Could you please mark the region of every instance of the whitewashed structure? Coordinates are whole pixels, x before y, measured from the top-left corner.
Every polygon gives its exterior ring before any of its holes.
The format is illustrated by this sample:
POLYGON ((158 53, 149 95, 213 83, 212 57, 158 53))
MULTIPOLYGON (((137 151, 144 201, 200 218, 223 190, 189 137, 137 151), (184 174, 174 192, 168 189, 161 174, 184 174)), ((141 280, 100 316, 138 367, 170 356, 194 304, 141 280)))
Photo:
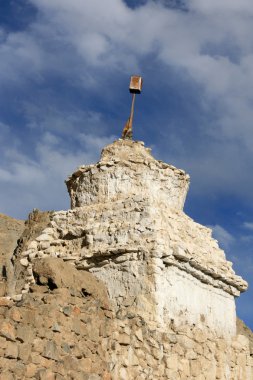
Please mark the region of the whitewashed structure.
POLYGON ((71 210, 55 213, 51 225, 27 251, 27 265, 31 267, 33 258, 51 255, 72 261, 79 269, 89 270, 106 283, 111 300, 118 306, 129 296, 136 298, 133 307, 147 320, 154 320, 162 325, 174 320, 175 325, 194 324, 200 327, 208 327, 219 336, 234 336, 236 332, 236 318, 234 298, 247 289, 247 283, 233 271, 231 262, 226 261, 225 255, 211 235, 211 230, 195 222, 182 211, 189 184, 189 177, 185 172, 163 162, 155 160, 142 142, 119 140, 103 149, 100 161, 96 165, 82 166, 73 173, 66 182, 71 200, 71 210))

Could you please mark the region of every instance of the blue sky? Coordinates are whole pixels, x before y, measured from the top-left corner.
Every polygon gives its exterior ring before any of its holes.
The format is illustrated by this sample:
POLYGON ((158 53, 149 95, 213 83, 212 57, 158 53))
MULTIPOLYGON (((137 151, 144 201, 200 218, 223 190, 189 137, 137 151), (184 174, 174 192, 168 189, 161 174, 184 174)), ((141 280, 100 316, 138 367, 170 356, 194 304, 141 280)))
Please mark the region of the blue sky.
POLYGON ((252 254, 253 232, 253 6, 252 0, 145 0, 139 1, 108 0, 104 2, 97 0, 1 0, 0 5, 0 192, 0 211, 16 218, 25 218, 32 208, 49 209, 67 209, 70 201, 63 180, 79 165, 97 161, 102 147, 119 137, 130 110, 129 79, 131 74, 141 74, 144 79, 143 93, 137 98, 134 125, 134 138, 151 146, 156 157, 186 170, 192 178, 185 210, 197 222, 213 227, 214 235, 225 250, 228 259, 233 261, 235 270, 249 282, 250 288, 237 302, 238 315, 253 329, 253 259, 252 254))

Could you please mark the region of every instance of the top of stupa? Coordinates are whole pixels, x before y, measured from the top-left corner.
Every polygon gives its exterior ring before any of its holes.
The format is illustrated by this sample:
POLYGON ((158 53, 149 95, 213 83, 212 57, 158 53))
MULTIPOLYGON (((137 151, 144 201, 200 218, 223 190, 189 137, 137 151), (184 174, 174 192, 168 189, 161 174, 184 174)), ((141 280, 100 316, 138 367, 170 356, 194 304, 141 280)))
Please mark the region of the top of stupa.
POLYGON ((130 140, 124 140, 120 139, 107 146, 102 151, 101 158, 96 165, 81 166, 70 176, 66 182, 71 199, 71 207, 73 208, 95 203, 104 203, 124 199, 138 195, 149 198, 150 202, 164 203, 168 206, 175 209, 183 209, 184 204, 189 185, 189 176, 182 170, 180 170, 171 165, 155 159, 151 154, 151 150, 145 147, 143 142, 130 140))
POLYGON ((152 162, 156 162, 155 158, 151 155, 151 148, 146 148, 144 142, 125 139, 119 139, 110 144, 103 148, 101 155, 101 161, 107 162, 113 160, 124 160, 137 162, 142 161, 152 162))

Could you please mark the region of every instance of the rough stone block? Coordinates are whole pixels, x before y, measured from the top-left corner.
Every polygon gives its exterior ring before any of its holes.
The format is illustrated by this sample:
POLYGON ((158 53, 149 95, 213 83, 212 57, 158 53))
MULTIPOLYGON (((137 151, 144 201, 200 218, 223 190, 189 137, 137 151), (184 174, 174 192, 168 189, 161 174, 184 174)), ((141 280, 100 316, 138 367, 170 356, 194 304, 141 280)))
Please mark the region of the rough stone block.
POLYGON ((17 343, 11 342, 9 341, 7 344, 7 345, 4 356, 7 358, 13 359, 17 359, 18 355, 18 347, 17 343))
POLYGON ((32 341, 34 337, 34 330, 29 326, 20 325, 17 327, 16 334, 16 339, 22 342, 27 342, 25 343, 32 342, 32 341))
POLYGON ((15 341, 16 335, 15 327, 14 326, 11 322, 7 321, 4 321, 0 322, 0 336, 4 337, 9 340, 14 341, 15 341))
POLYGON ((51 340, 47 341, 44 347, 44 349, 42 355, 43 356, 46 358, 54 360, 58 360, 59 358, 58 349, 56 344, 55 341, 51 340))
POLYGON ((19 345, 18 355, 19 359, 23 361, 25 363, 29 361, 30 356, 31 352, 31 347, 32 349, 31 343, 24 343, 19 345))

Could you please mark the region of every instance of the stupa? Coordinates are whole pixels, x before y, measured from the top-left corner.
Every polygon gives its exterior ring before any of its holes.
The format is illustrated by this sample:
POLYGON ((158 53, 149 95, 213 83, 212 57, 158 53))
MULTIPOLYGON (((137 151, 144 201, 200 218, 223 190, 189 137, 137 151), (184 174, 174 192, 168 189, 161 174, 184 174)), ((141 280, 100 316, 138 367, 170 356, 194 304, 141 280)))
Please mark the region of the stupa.
MULTIPOLYGON (((103 148, 100 160, 96 164, 80 166, 66 181, 72 208, 51 214, 49 225, 14 258, 16 273, 24 273, 25 280, 20 282, 13 299, 20 300, 27 293, 29 303, 32 297, 29 292, 45 284, 41 291, 51 292, 44 302, 51 301, 51 312, 59 319, 50 336, 49 349, 45 351, 56 364, 53 375, 60 372, 69 374, 68 369, 63 368, 65 361, 70 364, 74 357, 77 374, 86 379, 121 380, 183 380, 187 379, 204 380, 253 380, 253 363, 248 338, 237 334, 235 298, 247 289, 247 283, 235 273, 224 252, 213 237, 211 229, 194 222, 183 210, 189 184, 189 175, 173 166, 155 159, 143 142, 132 140, 132 124, 134 92, 131 115, 123 132, 122 138, 103 148), (89 282, 102 284, 108 297, 106 305, 94 297, 92 292, 79 290, 78 307, 72 307, 73 319, 68 305, 59 308, 58 304, 65 305, 60 295, 67 293, 72 303, 76 293, 72 283, 60 277, 69 272, 65 264, 73 265, 70 272, 73 284, 77 278, 80 289, 82 274, 87 286, 89 282), (68 349, 67 354, 63 350, 65 343, 64 336, 54 338, 61 328, 58 324, 70 329, 69 335, 83 347, 80 340, 86 345, 85 352, 68 349), (91 297, 96 305, 88 308, 89 317, 85 316, 86 303, 79 300, 83 296, 91 297), (98 310, 104 319, 95 323, 98 331, 94 330, 91 315, 95 316, 98 310), (102 363, 104 371, 102 376, 102 366, 98 376, 97 361, 102 363), (58 260, 62 272, 55 275, 58 260), (61 353, 61 359, 55 356, 55 348, 61 353), (60 292, 59 286, 67 288, 60 292)), ((133 91, 140 91, 142 81, 136 76, 133 91)))
MULTIPOLYGON (((80 166, 66 181, 71 200, 71 210, 56 212, 52 218, 51 227, 46 229, 35 241, 27 252, 28 266, 32 267, 33 258, 49 256, 60 257, 71 262, 79 269, 88 270, 105 283, 111 300, 118 307, 130 297, 135 297, 134 309, 146 320, 152 320, 164 324, 173 319, 178 326, 188 323, 209 328, 220 336, 235 336, 236 329, 235 297, 247 289, 247 283, 233 271, 231 262, 227 261, 223 250, 219 248, 217 241, 212 239, 212 230, 195 222, 182 211, 189 184, 189 177, 185 172, 154 158, 142 142, 120 139, 103 149, 100 161, 96 165, 80 166)), ((32 273, 30 268, 28 281, 32 281, 32 273)))

